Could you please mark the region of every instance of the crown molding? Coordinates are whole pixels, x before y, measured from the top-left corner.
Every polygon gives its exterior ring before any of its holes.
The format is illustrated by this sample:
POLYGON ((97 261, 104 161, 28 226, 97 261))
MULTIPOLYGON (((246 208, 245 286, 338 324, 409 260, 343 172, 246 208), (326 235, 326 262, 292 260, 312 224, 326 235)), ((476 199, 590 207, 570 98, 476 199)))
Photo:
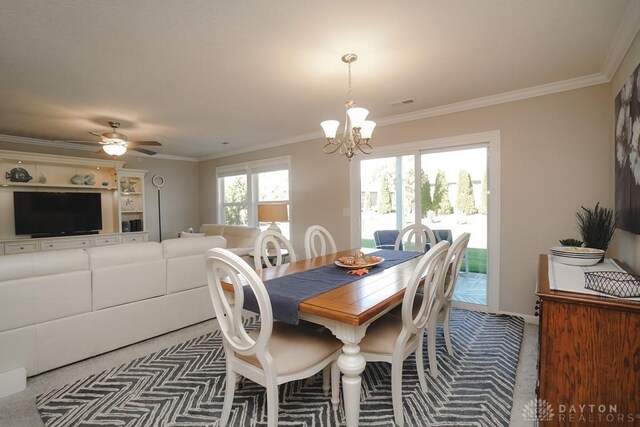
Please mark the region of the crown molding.
POLYGON ((392 116, 376 120, 378 124, 383 126, 434 117, 459 112, 512 102, 556 93, 573 90, 605 83, 610 81, 600 73, 575 78, 531 87, 464 101, 449 104, 409 113, 392 116))
MULTIPOLYGON (((526 99, 607 83, 610 81, 603 75, 598 73, 585 76, 517 90, 440 106, 405 114, 376 119, 378 126, 382 126, 401 123, 486 107, 526 99)), ((318 132, 311 133, 276 141, 209 156, 199 158, 199 161, 207 161, 284 145, 318 139, 324 139, 324 135, 320 129, 318 132)))
POLYGON ((601 69, 601 74, 605 76, 608 80, 612 79, 614 75, 635 38, 640 30, 640 1, 631 0, 628 5, 621 23, 606 56, 601 69))
POLYGON ((231 156, 241 154, 287 145, 322 138, 324 141, 324 134, 320 129, 319 131, 311 133, 296 136, 280 140, 272 141, 242 148, 240 148, 222 153, 199 157, 198 161, 202 162, 231 156))
MULTIPOLYGON (((55 148, 77 150, 82 151, 86 151, 95 153, 97 147, 70 143, 59 141, 55 141, 33 138, 9 135, 0 134, 0 142, 5 142, 55 148)), ((192 157, 172 155, 162 154, 157 154, 152 156, 142 153, 120 155, 119 157, 145 157, 159 159, 184 161, 199 162, 198 158, 192 157)))
POLYGON ((200 160, 198 158, 194 157, 183 156, 163 154, 159 153, 155 155, 151 156, 142 153, 138 153, 141 155, 135 154, 124 154, 134 157, 140 157, 142 156, 155 159, 172 160, 180 161, 195 162, 199 162, 200 160))

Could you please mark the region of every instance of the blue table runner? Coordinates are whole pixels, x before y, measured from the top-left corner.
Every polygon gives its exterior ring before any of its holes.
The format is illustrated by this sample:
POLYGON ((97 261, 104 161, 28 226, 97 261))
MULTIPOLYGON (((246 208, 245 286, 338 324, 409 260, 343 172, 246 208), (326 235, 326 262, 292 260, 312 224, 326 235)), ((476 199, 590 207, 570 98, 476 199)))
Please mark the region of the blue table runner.
MULTIPOLYGON (((332 264, 266 281, 264 283, 271 301, 274 319, 295 325, 299 323, 298 309, 301 302, 331 290, 360 279, 359 277, 347 273, 348 269, 332 264)), ((420 252, 399 251, 391 250, 381 250, 367 255, 381 256, 386 260, 378 265, 370 268, 368 275, 375 274, 401 263, 424 254, 420 252)), ((249 287, 244 286, 244 304, 243 308, 258 313, 258 306, 255 296, 249 287)))

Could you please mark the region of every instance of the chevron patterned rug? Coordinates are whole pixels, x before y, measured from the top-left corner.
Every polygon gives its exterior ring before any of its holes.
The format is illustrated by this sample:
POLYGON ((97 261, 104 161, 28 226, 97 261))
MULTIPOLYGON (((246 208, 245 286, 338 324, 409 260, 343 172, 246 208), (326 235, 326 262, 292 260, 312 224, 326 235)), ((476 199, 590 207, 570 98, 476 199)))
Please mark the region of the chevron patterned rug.
MULTIPOLYGON (((216 331, 89 377, 37 397, 37 407, 45 426, 217 426, 222 407, 225 378, 225 362, 220 333, 216 331)), ((403 380, 403 403, 406 426, 464 425, 475 426, 508 426, 524 321, 516 317, 491 315, 463 310, 453 310, 451 330, 455 356, 447 355, 441 330, 438 330, 437 352, 440 374, 435 380, 427 373, 429 392, 424 394, 419 387, 414 356, 410 356, 404 363, 403 380)), ((345 423, 342 408, 336 413, 331 408, 330 398, 323 395, 321 381, 304 380, 280 385, 280 425, 297 426, 337 426, 345 423)), ((390 365, 385 363, 368 363, 363 376, 363 392, 359 425, 374 426, 393 426, 390 365)), ((263 388, 247 380, 235 395, 230 426, 266 426, 265 395, 263 388)), ((427 363, 425 338, 425 363, 427 363)))

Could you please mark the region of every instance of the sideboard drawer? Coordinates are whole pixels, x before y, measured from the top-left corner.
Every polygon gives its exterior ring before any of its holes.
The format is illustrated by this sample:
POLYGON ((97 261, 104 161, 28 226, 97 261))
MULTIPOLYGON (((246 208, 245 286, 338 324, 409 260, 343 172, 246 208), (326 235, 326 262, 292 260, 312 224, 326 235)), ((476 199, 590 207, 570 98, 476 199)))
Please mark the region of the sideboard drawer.
POLYGON ((47 241, 40 242, 40 250, 43 251, 58 250, 65 249, 86 248, 91 246, 91 239, 75 239, 73 240, 47 241))
POLYGON ((117 236, 112 236, 108 237, 96 237, 95 240, 95 245, 98 246, 112 245, 117 244, 119 243, 118 238, 117 236))
POLYGON ((34 252, 38 251, 38 242, 22 242, 20 243, 9 243, 5 244, 4 254, 10 254, 25 253, 34 252))

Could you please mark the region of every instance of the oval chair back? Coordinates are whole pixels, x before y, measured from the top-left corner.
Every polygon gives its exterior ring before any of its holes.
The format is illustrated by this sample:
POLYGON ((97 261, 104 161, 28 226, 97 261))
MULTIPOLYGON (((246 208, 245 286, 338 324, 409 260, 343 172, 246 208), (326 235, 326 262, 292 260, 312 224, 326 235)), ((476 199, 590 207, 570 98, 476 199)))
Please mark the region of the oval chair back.
POLYGON ((225 249, 219 248, 208 249, 206 254, 208 286, 216 315, 222 334, 225 348, 233 353, 237 353, 246 356, 256 355, 260 359, 264 358, 265 349, 271 335, 273 322, 272 307, 265 286, 255 271, 244 261, 236 255, 225 249), (242 314, 244 303, 244 295, 243 288, 246 283, 255 295, 258 304, 261 321, 260 332, 257 337, 252 338, 245 329, 242 314), (234 301, 231 305, 222 287, 221 281, 233 285, 234 293, 234 301))
POLYGON ((442 287, 438 290, 438 298, 443 301, 451 301, 459 274, 462 262, 465 256, 465 252, 467 248, 470 237, 470 233, 467 232, 460 235, 449 248, 445 262, 447 267, 447 272, 446 272, 442 287))
POLYGON ((284 257, 288 255, 282 252, 284 248, 288 252, 289 262, 296 262, 297 258, 295 251, 290 241, 280 233, 272 230, 266 230, 259 234, 254 245, 254 262, 256 271, 262 270, 263 266, 269 267, 282 265, 284 257))
POLYGON ((329 253, 333 253, 337 252, 336 244, 332 236, 327 229, 319 225, 313 225, 308 227, 305 233, 305 255, 307 259, 314 257, 323 256, 329 253))
POLYGON ((420 252, 425 252, 436 245, 436 237, 432 230, 428 227, 422 224, 412 224, 402 229, 395 241, 394 248, 396 250, 400 250, 420 252))
POLYGON ((436 308, 436 291, 441 285, 445 268, 445 259, 447 255, 447 251, 450 245, 448 241, 442 241, 436 245, 423 256, 409 278, 403 299, 401 314, 404 328, 411 334, 421 334, 426 325, 428 320, 436 308), (414 311, 414 304, 419 286, 422 281, 424 283, 423 296, 419 310, 414 311))

